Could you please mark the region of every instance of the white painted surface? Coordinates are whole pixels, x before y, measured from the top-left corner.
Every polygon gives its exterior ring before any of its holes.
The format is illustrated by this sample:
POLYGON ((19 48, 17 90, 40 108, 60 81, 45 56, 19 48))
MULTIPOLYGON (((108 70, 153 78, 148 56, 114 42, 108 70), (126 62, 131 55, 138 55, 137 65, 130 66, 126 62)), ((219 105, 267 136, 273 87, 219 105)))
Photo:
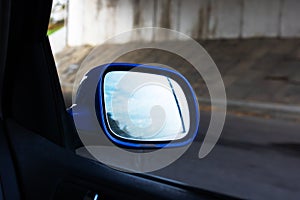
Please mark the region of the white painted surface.
POLYGON ((49 36, 49 40, 50 42, 52 51, 54 55, 59 52, 63 50, 66 45, 66 27, 64 27, 59 30, 55 32, 49 36))
MULTIPOLYGON (((158 0, 155 4, 155 8, 154 12, 155 16, 154 26, 157 27, 162 27, 174 30, 178 30, 179 28, 179 20, 180 16, 179 9, 180 4, 184 1, 176 0, 158 0)), ((172 35, 166 34, 162 35, 161 33, 155 33, 154 36, 154 40, 156 41, 171 40, 175 38, 172 38, 173 34, 172 35)))
POLYGON ((242 33, 242 37, 258 37, 269 36, 273 37, 278 36, 279 32, 280 18, 280 0, 244 0, 243 5, 244 3, 243 12, 242 33))
MULTIPOLYGON (((80 0, 71 0, 73 1, 69 1, 68 10, 68 14, 67 33, 67 44, 71 46, 74 46, 83 44, 83 39, 82 41, 83 35, 83 30, 84 26, 83 22, 84 22, 83 18, 85 14, 83 4, 84 6, 84 1, 80 0)), ((93 40, 93 38, 88 38, 91 40, 93 40)))
MULTIPOLYGON (((95 45, 100 44, 109 38, 132 29, 132 28, 153 27, 151 26, 168 28, 179 31, 187 35, 197 39, 237 38, 262 37, 300 37, 300 23, 297 22, 300 17, 300 1, 296 0, 184 0, 90 0, 86 1, 80 0, 70 0, 69 7, 67 33, 67 44, 72 46, 76 45, 89 44, 95 45)), ((141 31, 133 35, 129 35, 120 39, 113 41, 113 43, 123 43, 136 40, 149 41, 165 40, 172 39, 169 35, 163 36, 141 31)))
MULTIPOLYGON (((206 1, 188 0, 186 1, 181 1, 180 4, 179 23, 179 31, 185 34, 196 38, 199 37, 199 34, 198 26, 203 27, 203 34, 205 32, 205 28, 207 25, 205 20, 199 22, 199 14, 200 10, 203 10, 203 15, 205 15, 205 11, 204 7, 206 3, 206 1)), ((202 30, 201 32, 200 34, 202 34, 202 30)))
POLYGON ((236 38, 240 37, 241 31, 242 9, 242 1, 238 0, 228 0, 224 1, 218 0, 212 0, 211 12, 210 25, 210 33, 207 38, 236 38))
POLYGON ((299 37, 300 35, 300 1, 298 0, 286 0, 283 2, 282 11, 282 18, 280 30, 281 34, 281 36, 286 37, 299 37))
MULTIPOLYGON (((133 9, 132 7, 133 17, 133 26, 134 28, 145 27, 154 27, 155 25, 155 5, 154 1, 136 1, 139 3, 135 4, 133 2, 133 9)), ((152 41, 154 36, 155 35, 151 32, 146 32, 141 29, 141 30, 136 33, 138 34, 132 35, 132 39, 135 39, 141 41, 152 41)))

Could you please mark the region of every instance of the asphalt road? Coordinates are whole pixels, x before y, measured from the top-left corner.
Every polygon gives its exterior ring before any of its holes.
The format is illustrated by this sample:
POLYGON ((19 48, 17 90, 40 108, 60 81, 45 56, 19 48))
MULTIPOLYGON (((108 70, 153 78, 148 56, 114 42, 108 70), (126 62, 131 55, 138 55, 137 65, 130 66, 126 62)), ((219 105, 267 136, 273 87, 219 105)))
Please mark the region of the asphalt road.
POLYGON ((221 137, 214 149, 208 156, 202 159, 198 159, 198 154, 201 143, 201 137, 205 133, 209 120, 209 115, 205 113, 201 113, 201 130, 199 136, 187 152, 178 160, 171 165, 161 170, 154 173, 154 174, 186 183, 194 186, 235 196, 250 199, 299 199, 300 195, 300 125, 299 123, 251 117, 241 117, 228 115, 226 121, 221 137))

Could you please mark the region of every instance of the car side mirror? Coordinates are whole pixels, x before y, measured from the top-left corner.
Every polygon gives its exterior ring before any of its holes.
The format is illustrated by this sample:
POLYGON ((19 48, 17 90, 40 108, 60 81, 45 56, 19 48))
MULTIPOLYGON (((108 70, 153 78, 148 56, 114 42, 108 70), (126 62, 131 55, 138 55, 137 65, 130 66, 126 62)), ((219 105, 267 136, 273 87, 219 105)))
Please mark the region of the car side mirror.
POLYGON ((91 129, 89 111, 95 109, 97 120, 106 136, 110 141, 119 146, 130 148, 144 149, 155 148, 161 148, 172 142, 168 147, 177 147, 186 145, 192 142, 198 131, 199 122, 200 118, 198 104, 195 93, 186 78, 176 71, 168 68, 146 65, 126 63, 112 63, 97 67, 91 70, 85 75, 84 79, 79 87, 75 100, 75 105, 80 112, 72 113, 74 115, 82 115, 82 121, 79 126, 80 130, 91 129), (97 87, 96 91, 89 94, 89 87, 86 87, 92 78, 97 77, 97 87), (94 95, 94 106, 87 105, 84 99, 89 95, 94 95))

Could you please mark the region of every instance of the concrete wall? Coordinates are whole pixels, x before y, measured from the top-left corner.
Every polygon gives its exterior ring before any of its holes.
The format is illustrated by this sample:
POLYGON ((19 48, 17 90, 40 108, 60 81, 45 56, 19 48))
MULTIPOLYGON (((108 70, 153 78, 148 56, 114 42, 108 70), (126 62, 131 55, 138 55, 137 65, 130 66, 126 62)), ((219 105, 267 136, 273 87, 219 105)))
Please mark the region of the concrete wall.
MULTIPOLYGON (((68 45, 98 44, 115 35, 134 28, 145 27, 162 27, 177 30, 190 36, 197 39, 239 38, 262 37, 300 37, 300 0, 70 0, 68 10, 68 18, 66 38, 68 45)), ((152 33, 146 34, 142 33, 133 37, 148 41, 152 41, 155 37, 152 33)))

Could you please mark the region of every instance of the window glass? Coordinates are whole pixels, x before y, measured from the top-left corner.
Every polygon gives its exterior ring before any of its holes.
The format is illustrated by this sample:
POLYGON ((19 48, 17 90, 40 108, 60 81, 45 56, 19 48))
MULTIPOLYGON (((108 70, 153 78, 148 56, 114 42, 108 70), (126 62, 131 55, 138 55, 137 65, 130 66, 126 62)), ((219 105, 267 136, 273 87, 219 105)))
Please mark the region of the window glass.
MULTIPOLYGON (((200 108, 200 130, 192 144, 180 158, 166 167, 147 174, 166 178, 196 187, 248 199, 272 199, 295 198, 300 196, 300 155, 300 36, 298 23, 300 4, 294 1, 271 2, 265 1, 258 5, 254 2, 246 1, 242 4, 238 1, 225 2, 221 1, 114 1, 107 0, 97 1, 80 1, 54 0, 48 33, 67 108, 72 105, 72 93, 77 75, 86 73, 90 69, 105 63, 110 58, 114 58, 113 62, 124 62, 145 64, 150 63, 167 65, 178 71, 189 81, 196 93, 200 108), (207 60, 185 40, 175 40, 171 35, 145 31, 142 27, 158 27, 175 30, 193 39, 207 51, 216 65, 226 91, 227 109, 225 124, 220 137, 211 152, 203 158, 199 156, 199 151, 212 121, 212 112, 222 112, 212 104, 218 103, 218 99, 211 100, 211 92, 207 86, 217 84, 215 76, 204 76, 198 73, 191 60, 207 60), (142 44, 150 47, 158 44, 187 54, 187 59, 173 52, 166 51, 166 49, 144 48, 126 52, 126 50, 142 44), (141 28, 133 34, 127 34, 109 44, 105 42, 110 38, 136 28, 141 28), (83 61, 88 65, 84 72, 80 72, 83 61), (118 55, 117 51, 124 51, 123 55, 118 55), (98 48, 92 50, 102 44, 106 44, 98 48)), ((141 126, 150 123, 148 118, 133 119, 137 116, 143 118, 137 113, 131 120, 140 120, 141 126)), ((209 65, 203 66, 208 74, 214 69, 209 65)), ((138 102, 129 102, 130 109, 134 109, 138 102)), ((168 130, 180 128, 180 121, 177 117, 178 127, 168 127, 168 130)), ((145 89, 157 91, 156 85, 145 89)), ((175 102, 170 102, 168 106, 176 108, 175 102)), ((117 115, 112 115, 113 120, 117 119, 117 115)), ((168 97, 162 97, 161 102, 166 103, 163 99, 168 97)), ((207 63, 213 62, 209 58, 207 63)))

